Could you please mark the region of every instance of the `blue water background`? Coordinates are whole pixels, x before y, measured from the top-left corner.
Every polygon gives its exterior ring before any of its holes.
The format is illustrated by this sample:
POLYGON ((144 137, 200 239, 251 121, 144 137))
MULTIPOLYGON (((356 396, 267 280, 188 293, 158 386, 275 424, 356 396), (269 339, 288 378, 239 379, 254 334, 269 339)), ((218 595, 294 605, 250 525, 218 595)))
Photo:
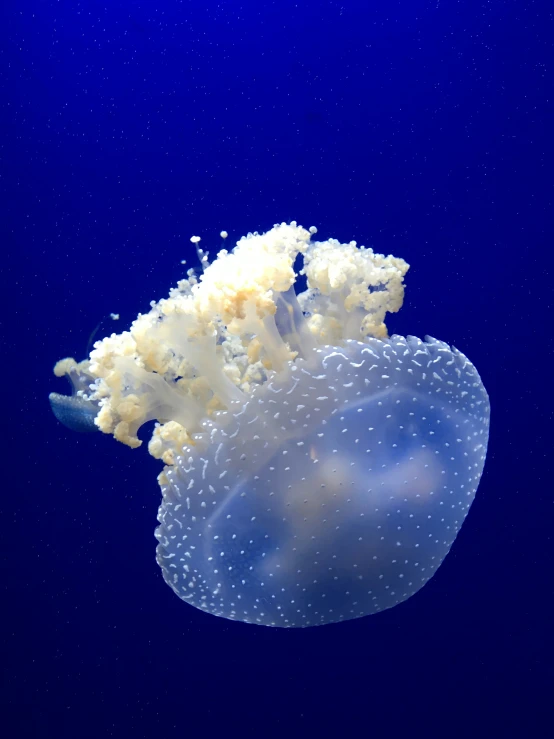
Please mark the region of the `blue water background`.
POLYGON ((3 715, 8 737, 147 737, 226 734, 353 736, 457 735, 464 719, 476 736, 549 736, 547 709, 554 683, 552 663, 553 379, 553 16, 548 2, 368 2, 109 2, 5 2, 1 20, 2 197, 3 467, 2 523, 3 715), (477 498, 450 555, 431 582, 409 602, 377 616, 316 630, 282 631, 230 623, 188 607, 164 584, 154 558, 159 464, 142 450, 132 451, 101 435, 75 435, 51 416, 47 394, 66 387, 50 373, 55 361, 65 355, 83 356, 91 331, 109 312, 120 313, 119 331, 169 289, 197 259, 188 239, 198 233, 206 249, 218 250, 222 228, 233 238, 289 220, 317 226, 322 238, 352 239, 409 261, 405 307, 388 324, 395 333, 433 336, 457 346, 474 361, 491 396, 492 418, 489 456, 477 498))

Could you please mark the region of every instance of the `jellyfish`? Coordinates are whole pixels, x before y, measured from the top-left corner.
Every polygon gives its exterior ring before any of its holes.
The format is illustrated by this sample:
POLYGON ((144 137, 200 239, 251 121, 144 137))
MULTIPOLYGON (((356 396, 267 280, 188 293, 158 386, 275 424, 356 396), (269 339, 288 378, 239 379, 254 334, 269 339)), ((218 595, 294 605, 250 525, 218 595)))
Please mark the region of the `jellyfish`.
POLYGON ((94 426, 130 447, 139 447, 138 429, 148 421, 155 421, 148 451, 165 464, 158 478, 162 496, 158 517, 156 557, 165 581, 179 598, 205 612, 236 621, 275 627, 307 627, 344 621, 380 612, 406 601, 429 581, 448 553, 474 499, 486 458, 490 410, 488 396, 476 368, 461 352, 436 339, 388 335, 384 318, 402 307, 407 262, 349 242, 315 240, 316 228, 306 229, 294 222, 241 238, 232 250, 222 249, 210 264, 204 251, 201 277, 192 271, 125 331, 97 341, 84 365, 63 359, 56 374, 78 373, 87 386, 77 389, 79 418, 95 411, 94 426), (307 289, 294 289, 299 276, 307 289))

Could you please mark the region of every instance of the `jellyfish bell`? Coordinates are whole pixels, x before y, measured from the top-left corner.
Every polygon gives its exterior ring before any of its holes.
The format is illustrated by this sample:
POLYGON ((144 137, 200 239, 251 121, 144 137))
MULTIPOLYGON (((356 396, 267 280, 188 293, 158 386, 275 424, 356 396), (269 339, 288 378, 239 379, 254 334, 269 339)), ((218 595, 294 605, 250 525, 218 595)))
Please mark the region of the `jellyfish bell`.
POLYGON ((402 306, 407 265, 402 259, 378 254, 353 242, 312 241, 317 229, 306 230, 293 222, 242 238, 232 251, 222 250, 210 264, 206 258, 200 280, 193 272, 147 313, 138 316, 129 330, 96 342, 86 369, 94 379, 87 400, 98 405, 95 426, 133 448, 141 445, 136 432, 145 421, 157 420, 148 451, 166 464, 159 478, 163 498, 158 511, 157 560, 167 583, 181 599, 205 611, 230 619, 272 626, 303 627, 348 620, 393 607, 419 590, 432 576, 446 556, 466 516, 478 486, 486 456, 490 410, 487 394, 474 366, 463 354, 434 338, 388 336, 384 317, 402 306), (296 295, 294 265, 301 254, 307 289, 296 295))

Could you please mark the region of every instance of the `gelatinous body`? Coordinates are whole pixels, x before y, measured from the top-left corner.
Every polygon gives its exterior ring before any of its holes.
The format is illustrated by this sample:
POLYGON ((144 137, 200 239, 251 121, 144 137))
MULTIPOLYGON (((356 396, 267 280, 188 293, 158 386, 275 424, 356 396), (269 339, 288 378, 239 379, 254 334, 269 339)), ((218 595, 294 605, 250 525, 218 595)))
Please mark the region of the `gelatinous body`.
MULTIPOLYGON (((407 599, 427 582, 446 556, 473 500, 485 462, 490 412, 488 397, 476 369, 463 354, 434 339, 388 337, 385 315, 402 307, 406 261, 376 253, 353 242, 314 241, 315 227, 307 230, 294 223, 277 225, 265 234, 249 233, 230 251, 222 250, 211 264, 193 236, 204 270, 200 278, 193 272, 123 331, 96 342, 88 360, 77 364, 71 357, 56 363, 55 374, 68 376, 75 390, 74 413, 59 419, 70 426, 92 420, 95 427, 134 449, 142 444, 137 431, 147 421, 157 421, 147 450, 166 465, 158 477, 163 497, 158 513, 157 558, 166 581, 181 599, 211 614, 251 623, 287 627, 320 625, 355 618, 387 609, 407 599), (298 273, 306 278, 306 289, 296 294, 295 283, 298 273)), ((58 395, 52 409, 60 417, 58 395)))
POLYGON ((232 409, 204 429, 196 447, 187 447, 167 476, 159 518, 157 558, 167 582, 182 599, 219 616, 273 626, 310 626, 359 617, 392 607, 411 596, 427 582, 446 556, 471 505, 484 465, 488 438, 489 406, 487 395, 474 366, 460 353, 433 339, 426 343, 394 336, 389 341, 347 342, 340 348, 322 347, 290 369, 290 375, 259 388, 241 409, 232 409))

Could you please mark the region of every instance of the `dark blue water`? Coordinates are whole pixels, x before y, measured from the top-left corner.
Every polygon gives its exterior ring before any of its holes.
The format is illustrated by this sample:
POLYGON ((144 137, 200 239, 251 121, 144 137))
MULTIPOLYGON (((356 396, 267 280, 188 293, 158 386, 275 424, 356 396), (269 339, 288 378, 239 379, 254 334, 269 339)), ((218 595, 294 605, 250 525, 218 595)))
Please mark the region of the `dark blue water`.
POLYGON ((8 2, 0 10, 1 149, 4 419, 2 520, 3 724, 9 737, 170 737, 199 732, 268 735, 457 735, 465 719, 476 736, 549 736, 547 705, 553 693, 552 454, 553 93, 554 25, 550 4, 510 0, 476 3, 416 0, 377 4, 366 2, 176 2, 8 2), (474 361, 491 396, 492 418, 489 454, 477 498, 448 558, 430 583, 406 603, 376 616, 320 629, 283 631, 231 623, 186 606, 165 585, 154 559, 159 463, 102 435, 73 435, 54 420, 47 393, 66 388, 50 371, 62 355, 83 356, 91 330, 111 312, 120 313, 119 331, 169 289, 197 259, 188 238, 199 233, 206 249, 220 249, 219 231, 226 229, 233 238, 289 220, 318 227, 321 238, 352 239, 409 261, 405 307, 388 321, 392 333, 434 336, 456 346, 474 361))

